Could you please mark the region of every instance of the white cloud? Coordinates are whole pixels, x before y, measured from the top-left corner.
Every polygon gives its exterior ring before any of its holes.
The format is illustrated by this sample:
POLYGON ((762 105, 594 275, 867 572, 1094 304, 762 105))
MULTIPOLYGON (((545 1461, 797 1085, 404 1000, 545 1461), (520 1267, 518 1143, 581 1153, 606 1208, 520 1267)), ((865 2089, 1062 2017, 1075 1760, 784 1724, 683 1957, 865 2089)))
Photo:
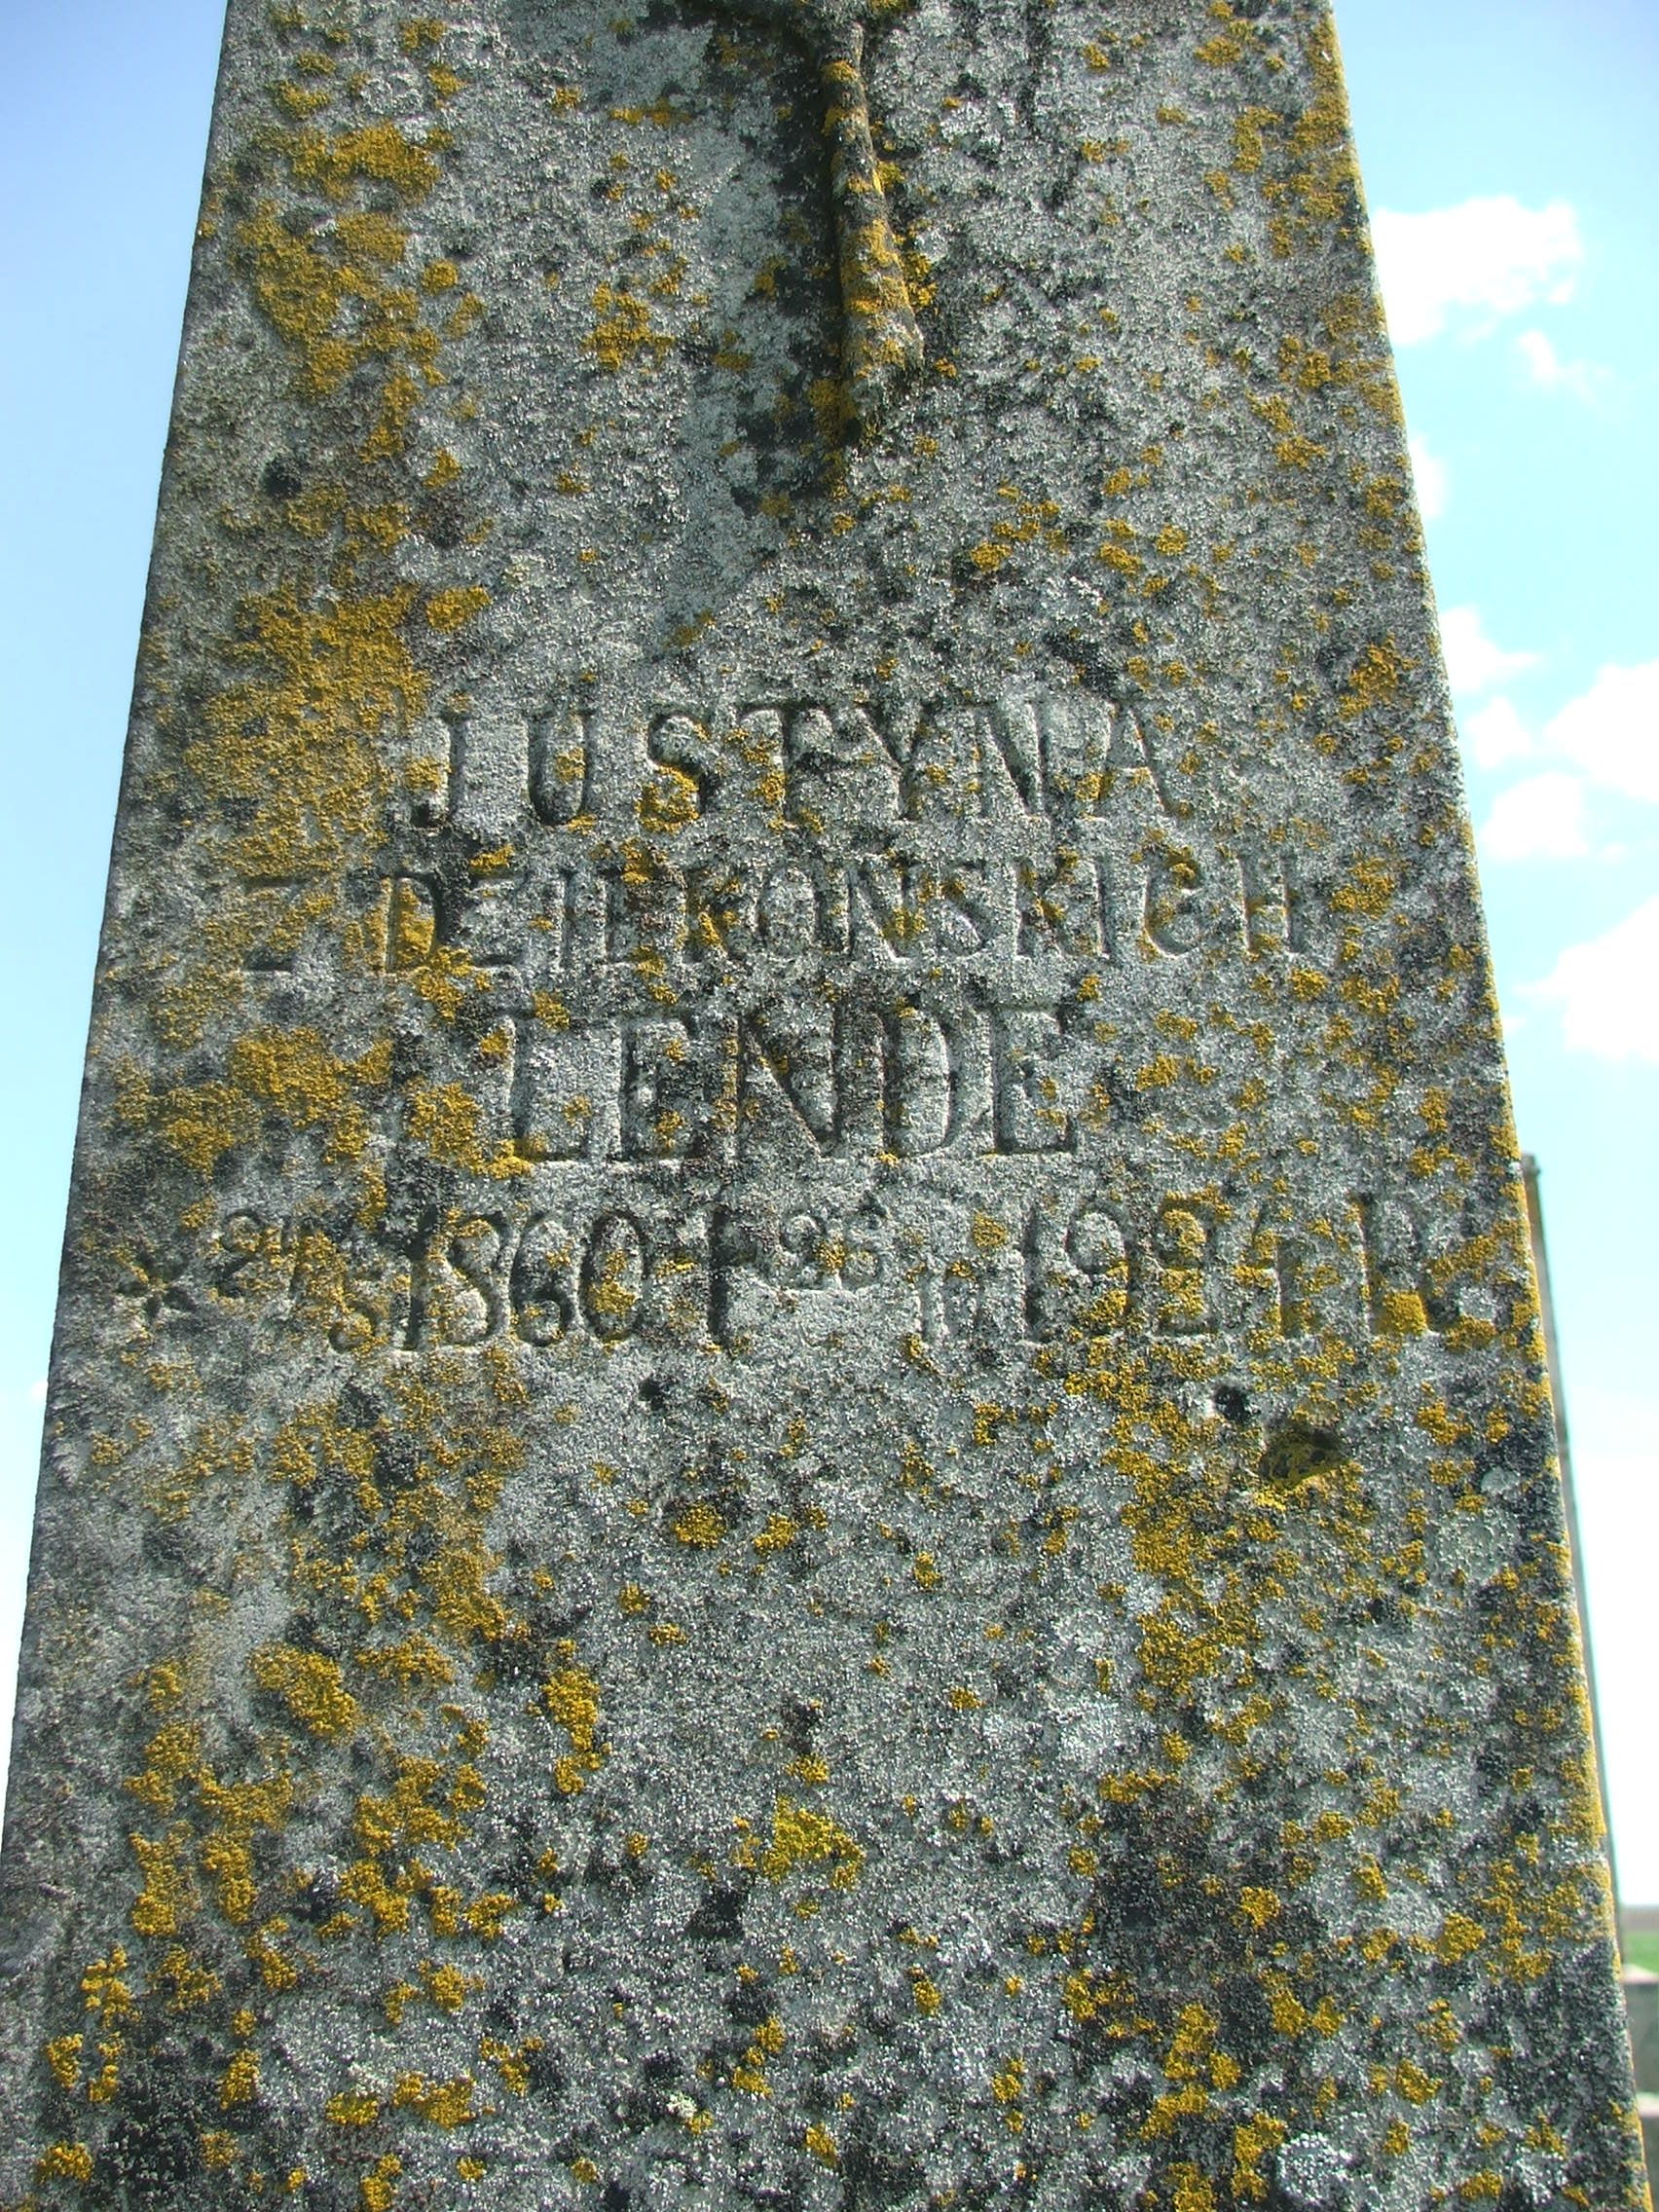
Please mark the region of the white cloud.
POLYGON ((1590 401, 1607 381, 1608 371, 1585 361, 1563 361, 1547 334, 1537 328, 1522 332, 1516 342, 1517 350, 1523 358, 1532 382, 1545 392, 1566 391, 1582 400, 1590 401))
MULTIPOLYGON (((1482 852, 1495 863, 1582 858, 1588 855, 1587 785, 1659 805, 1659 659, 1634 667, 1604 665, 1591 687, 1558 712, 1535 742, 1512 702, 1501 693, 1459 719, 1465 755, 1482 770, 1493 771, 1516 761, 1550 757, 1572 765, 1543 769, 1497 795, 1481 833, 1482 852)), ((1536 656, 1506 653, 1486 637, 1475 608, 1447 609, 1440 627, 1453 687, 1468 696, 1502 676, 1532 664, 1536 656)), ((1600 858, 1609 862, 1623 857, 1623 846, 1599 847, 1600 858)))
POLYGON ((1564 949, 1548 978, 1530 987, 1530 995, 1560 1007, 1564 1039, 1568 1050, 1614 1061, 1636 1059, 1659 1064, 1659 899, 1657 895, 1600 938, 1564 949))
POLYGON ((1467 750, 1480 769, 1491 771, 1514 760, 1530 757, 1533 751, 1532 741, 1516 709, 1507 697, 1500 695, 1460 720, 1460 730, 1467 750))
POLYGON ((1425 521, 1435 521, 1445 513, 1449 498, 1449 481, 1446 466, 1430 450, 1425 439, 1414 432, 1408 442, 1420 514, 1425 521))
POLYGON ((1583 786, 1575 776, 1555 770, 1530 777, 1498 794, 1479 837, 1484 854, 1495 862, 1576 859, 1588 854, 1583 786))
POLYGON ((1589 691, 1572 700, 1545 726, 1545 743, 1577 763, 1595 782, 1638 799, 1659 802, 1659 664, 1658 660, 1633 667, 1603 666, 1589 691))
POLYGON ((1441 335, 1456 312, 1474 336, 1490 331, 1496 320, 1540 303, 1562 304, 1571 296, 1583 251, 1575 210, 1564 201, 1531 210, 1508 196, 1471 199, 1455 206, 1412 214, 1378 209, 1372 224, 1380 278, 1394 345, 1413 345, 1441 335))
POLYGON ((40 1378, 30 1385, 28 1393, 29 1401, 34 1404, 44 1404, 47 1393, 47 1382, 45 1378, 40 1378))
POLYGON ((1478 693, 1504 680, 1536 665, 1539 655, 1526 651, 1512 652, 1500 647, 1486 634, 1480 611, 1471 606, 1447 608, 1440 616, 1441 640, 1453 690, 1465 695, 1478 693))

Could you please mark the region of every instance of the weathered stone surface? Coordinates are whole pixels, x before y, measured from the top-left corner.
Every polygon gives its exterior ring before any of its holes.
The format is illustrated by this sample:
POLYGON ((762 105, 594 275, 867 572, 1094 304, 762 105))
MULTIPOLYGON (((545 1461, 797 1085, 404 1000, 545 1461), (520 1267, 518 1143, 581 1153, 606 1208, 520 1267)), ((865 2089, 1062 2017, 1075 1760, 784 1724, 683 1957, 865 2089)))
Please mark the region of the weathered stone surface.
POLYGON ((233 0, 112 880, 63 1283, 5 1867, 5 2193, 41 2205, 698 2205, 1628 2206, 1643 2203, 1512 1130, 1443 681, 1328 15, 1303 0, 922 0, 916 5, 467 0, 438 21, 381 0, 233 0))

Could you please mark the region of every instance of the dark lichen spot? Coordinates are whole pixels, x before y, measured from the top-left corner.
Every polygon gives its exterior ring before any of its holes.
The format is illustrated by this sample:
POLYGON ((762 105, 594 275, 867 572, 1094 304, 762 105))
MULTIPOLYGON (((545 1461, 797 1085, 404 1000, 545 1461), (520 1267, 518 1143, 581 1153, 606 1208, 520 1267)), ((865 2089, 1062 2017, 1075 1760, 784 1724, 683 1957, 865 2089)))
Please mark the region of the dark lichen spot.
POLYGON ((746 1898, 740 1890, 719 1887, 697 1907, 687 1924, 687 1935, 701 1941, 727 1941, 739 1938, 743 1931, 743 1913, 746 1898))

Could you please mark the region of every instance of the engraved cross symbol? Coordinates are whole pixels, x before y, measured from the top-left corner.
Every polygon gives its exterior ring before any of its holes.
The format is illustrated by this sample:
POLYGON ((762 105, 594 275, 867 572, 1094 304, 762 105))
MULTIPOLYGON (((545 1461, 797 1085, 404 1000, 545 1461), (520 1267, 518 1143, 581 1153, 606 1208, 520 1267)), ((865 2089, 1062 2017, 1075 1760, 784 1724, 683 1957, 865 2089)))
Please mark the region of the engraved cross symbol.
POLYGON ((183 1285, 184 1260, 160 1255, 145 1241, 137 1238, 131 1247, 123 1247, 120 1255, 130 1279, 123 1294, 141 1305, 146 1318, 153 1326, 165 1319, 168 1312, 196 1313, 197 1301, 183 1285))
POLYGON ((863 65, 863 0, 714 0, 718 7, 789 29, 805 45, 818 69, 825 101, 844 319, 843 350, 849 400, 861 427, 872 431, 923 360, 923 344, 891 228, 872 141, 863 65))

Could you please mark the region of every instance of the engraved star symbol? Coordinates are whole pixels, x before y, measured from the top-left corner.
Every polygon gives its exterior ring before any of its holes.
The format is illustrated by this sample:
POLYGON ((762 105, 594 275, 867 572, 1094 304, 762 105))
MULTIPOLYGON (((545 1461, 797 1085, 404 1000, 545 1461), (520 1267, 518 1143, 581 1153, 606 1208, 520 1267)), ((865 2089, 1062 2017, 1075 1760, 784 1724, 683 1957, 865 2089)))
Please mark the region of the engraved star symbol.
POLYGON ((715 0, 724 10, 788 29, 805 45, 818 68, 826 105, 826 131, 830 141, 830 188, 835 211, 844 323, 843 349, 848 395, 856 419, 866 432, 875 429, 923 361, 923 343, 891 227, 872 141, 863 66, 864 29, 860 0, 715 0))

